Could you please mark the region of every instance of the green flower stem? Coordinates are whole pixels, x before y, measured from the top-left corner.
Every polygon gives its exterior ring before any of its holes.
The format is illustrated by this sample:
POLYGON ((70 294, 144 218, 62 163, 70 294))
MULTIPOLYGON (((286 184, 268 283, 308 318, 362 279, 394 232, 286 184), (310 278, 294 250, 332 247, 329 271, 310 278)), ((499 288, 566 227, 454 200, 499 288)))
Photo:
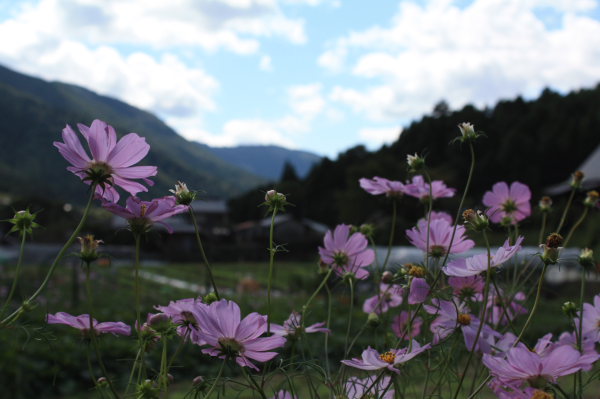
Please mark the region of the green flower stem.
POLYGON ((160 379, 159 386, 165 390, 165 398, 168 398, 168 378, 167 374, 168 350, 168 340, 165 336, 161 336, 162 346, 161 360, 160 369, 160 379))
POLYGON ((348 280, 350 292, 350 300, 348 316, 347 331, 346 330, 345 346, 344 353, 348 352, 349 337, 351 328, 353 312, 354 308, 354 283, 353 278, 349 278, 348 280))
POLYGON ((589 209, 590 208, 586 206, 580 217, 572 227, 569 232, 563 244, 563 247, 567 247, 567 246, 573 235, 573 234, 577 228, 581 225, 587 216, 589 209))
MULTIPOLYGON (((329 349, 328 345, 329 341, 329 333, 324 333, 324 351, 325 349, 326 372, 327 380, 330 380, 330 370, 329 353, 329 349)), ((332 303, 331 292, 330 288, 325 284, 325 288, 327 292, 327 298, 328 302, 327 313, 326 328, 330 329, 331 319, 332 303)))
MULTIPOLYGON (((583 354, 583 346, 582 342, 583 340, 582 331, 583 311, 583 307, 585 291, 586 277, 586 271, 582 268, 580 291, 579 323, 578 328, 576 332, 578 331, 577 338, 577 343, 579 351, 583 354)), ((576 374, 576 380, 578 388, 578 398, 583 398, 583 389, 582 372, 580 369, 576 374)))
POLYGON ((128 392, 133 380, 133 377, 135 373, 136 368, 138 367, 138 363, 143 349, 141 346, 138 350, 138 351, 134 360, 134 363, 130 373, 124 396, 128 398, 128 392))
MULTIPOLYGON (((265 394, 263 389, 261 388, 247 371, 245 367, 241 367, 243 373, 247 380, 253 385, 255 389, 260 395, 262 399, 267 399, 266 394, 265 394)), ((208 399, 208 395, 204 398, 208 399)))
MULTIPOLYGON (((90 189, 90 195, 82 216, 79 223, 67 241, 56 256, 39 288, 26 300, 23 302, 28 304, 32 302, 44 291, 61 259, 63 258, 66 252, 71 246, 85 224, 88 216, 95 193, 96 184, 93 184, 90 189)), ((26 310, 22 304, 20 307, 7 317, 0 322, 0 326, 7 326, 17 321, 26 310)))
MULTIPOLYGON (((428 182, 429 187, 428 206, 426 210, 427 230, 426 238, 425 265, 427 270, 429 270, 430 246, 430 233, 431 215, 433 203, 432 192, 432 181, 428 172, 424 171, 425 175, 428 182)), ((450 252, 451 244, 448 249, 448 252, 450 252)))
POLYGON ((309 307, 311 303, 327 282, 333 271, 333 270, 334 269, 330 268, 318 287, 309 298, 306 303, 302 308, 302 317, 301 324, 302 322, 302 327, 304 327, 305 319, 305 314, 309 307))
POLYGON ((479 340, 484 323, 485 324, 487 309, 487 304, 489 295, 489 291, 491 279, 491 251, 489 241, 485 229, 482 233, 486 246, 488 263, 487 266, 486 278, 483 296, 482 310, 480 316, 480 322, 473 345, 470 350, 465 367, 462 373, 454 395, 454 399, 457 399, 475 351, 475 349, 479 340))
POLYGON ((139 276, 140 264, 140 246, 141 236, 138 234, 134 234, 135 244, 134 277, 134 290, 135 298, 136 320, 138 331, 139 343, 141 348, 141 311, 140 288, 139 276))
POLYGON ((546 213, 548 212, 543 212, 542 217, 542 222, 539 235, 538 241, 539 245, 543 244, 544 240, 546 227, 548 214, 546 213))
POLYGON ((388 246, 385 258, 383 264, 381 268, 381 272, 385 271, 390 256, 395 234, 397 218, 397 200, 394 198, 392 198, 392 220, 391 229, 389 237, 388 246))
POLYGON ((223 360, 220 367, 216 378, 206 395, 202 396, 207 399, 208 399, 216 387, 216 386, 220 379, 221 378, 224 367, 227 360, 227 358, 223 360))
POLYGON ((11 302, 17 287, 20 274, 26 239, 26 233, 21 231, 21 240, 18 260, 16 265, 14 278, 12 284, 9 294, 5 302, 0 311, 0 317, 3 315, 7 307, 11 302))
POLYGON ((85 265, 86 274, 86 278, 85 283, 87 299, 88 299, 89 327, 89 333, 92 344, 95 351, 96 357, 102 371, 104 378, 106 378, 108 384, 111 392, 113 394, 114 398, 119 399, 120 397, 115 388, 104 364, 101 354, 97 339, 96 333, 93 327, 93 296, 90 281, 90 265, 87 261, 85 265))
POLYGON ((547 266, 545 262, 538 282, 536 295, 532 309, 525 324, 522 329, 516 341, 514 342, 513 347, 517 345, 518 342, 520 342, 530 324, 537 309, 541 295, 541 290, 543 283, 544 278, 547 266))
POLYGON ((344 357, 346 358, 352 349, 357 340, 362 334, 366 328, 368 324, 368 320, 367 320, 355 336, 348 347, 348 348, 345 353, 345 355, 344 357))
POLYGON ((269 235, 269 267, 268 276, 267 299, 267 334, 271 333, 270 332, 271 320, 271 294, 272 280, 274 261, 275 252, 274 243, 274 227, 275 217, 277 213, 277 207, 274 207, 273 209, 270 226, 269 235))
POLYGON ((196 241, 202 257, 204 263, 207 269, 208 276, 216 296, 218 300, 220 298, 217 286, 213 276, 212 269, 205 252, 200 236, 198 224, 192 207, 190 205, 188 210, 194 226, 195 231, 195 235, 196 241))
POLYGON ((566 220, 566 217, 571 206, 574 196, 576 192, 576 188, 574 186, 572 189, 566 205, 564 209, 558 226, 556 230, 557 233, 561 233, 560 232, 566 220))

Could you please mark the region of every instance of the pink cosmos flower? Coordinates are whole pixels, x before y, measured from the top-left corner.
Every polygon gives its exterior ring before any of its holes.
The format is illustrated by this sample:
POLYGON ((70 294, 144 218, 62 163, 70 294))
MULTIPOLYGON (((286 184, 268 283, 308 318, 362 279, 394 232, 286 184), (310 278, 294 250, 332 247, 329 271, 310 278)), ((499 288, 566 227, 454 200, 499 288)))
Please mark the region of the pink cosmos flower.
POLYGON ((60 153, 72 166, 66 168, 90 185, 90 179, 99 178, 104 180, 108 185, 99 185, 96 190, 97 196, 116 203, 120 197, 114 186, 119 186, 132 195, 148 190, 145 186, 131 179, 141 179, 148 185, 154 184, 146 178, 157 175, 157 166, 133 166, 146 156, 150 148, 143 137, 139 136, 135 133, 129 133, 117 141, 116 133, 113 127, 100 120, 94 120, 90 127, 78 123, 79 130, 87 142, 91 152, 91 158, 83 148, 74 130, 68 124, 62 131, 63 142, 54 142, 60 153))
MULTIPOLYGON (((449 213, 442 211, 432 211, 430 215, 431 220, 440 219, 446 220, 449 224, 453 224, 453 218, 449 213)), ((426 223, 427 219, 425 218, 420 218, 418 222, 422 221, 426 223)))
POLYGON ((298 399, 298 397, 297 396, 293 396, 292 394, 284 390, 281 390, 277 392, 271 399, 298 399))
POLYGON ((506 385, 518 386, 523 383, 531 381, 537 382, 546 380, 547 381, 556 382, 557 378, 574 373, 581 369, 580 361, 581 355, 578 351, 568 345, 561 345, 547 351, 542 355, 528 349, 523 345, 518 345, 507 351, 505 356, 493 356, 489 354, 484 354, 482 359, 484 364, 497 379, 506 385))
POLYGON ((266 337, 261 337, 267 330, 267 317, 253 312, 241 320, 240 307, 234 302, 223 299, 198 308, 197 319, 200 326, 199 338, 206 342, 211 348, 202 349, 203 353, 218 357, 222 359, 229 358, 235 359, 238 365, 259 370, 250 360, 265 362, 274 358, 278 353, 270 351, 285 345, 285 338, 277 335, 266 337))
POLYGON ((480 275, 473 275, 475 276, 461 277, 450 277, 448 280, 448 284, 453 288, 453 294, 462 300, 481 301, 483 298, 483 294, 485 283, 483 277, 480 275))
POLYGON ((410 288, 408 298, 408 303, 411 305, 418 304, 424 302, 429 294, 430 287, 424 278, 413 277, 410 284, 410 288))
MULTIPOLYGON (((581 356, 579 362, 579 366, 585 371, 590 371, 592 368, 594 363, 600 359, 600 354, 595 350, 596 344, 591 335, 584 335, 581 342, 582 346, 581 356)), ((560 335, 556 345, 568 345, 578 350, 578 343, 577 334, 574 332, 565 332, 560 335)))
MULTIPOLYGON (((488 266, 488 258, 487 253, 483 253, 467 258, 455 259, 448 263, 448 265, 443 268, 444 273, 451 276, 465 277, 477 275, 487 270, 488 266)), ((521 248, 521 244, 524 237, 521 236, 516 240, 515 245, 511 246, 508 239, 505 241, 504 245, 497 250, 490 258, 490 267, 498 267, 513 257, 521 248)))
POLYGON ((103 202, 102 206, 111 212, 128 220, 132 229, 146 231, 155 223, 163 225, 171 234, 173 232, 172 228, 167 224, 162 221, 174 215, 188 211, 188 206, 184 205, 178 205, 176 197, 172 196, 164 196, 166 197, 157 198, 150 201, 143 201, 137 197, 129 197, 126 201, 126 206, 124 207, 112 202, 103 202))
POLYGON ((400 196, 404 194, 405 190, 404 184, 398 181, 391 181, 387 179, 376 176, 372 179, 362 178, 359 181, 360 187, 364 189, 367 192, 373 195, 379 195, 384 194, 389 197, 394 196, 400 196))
MULTIPOLYGON (((405 185, 405 194, 424 200, 428 200, 430 193, 429 183, 426 183, 422 175, 417 175, 412 178, 412 183, 405 185)), ((448 188, 443 181, 437 180, 433 180, 431 187, 431 194, 433 199, 453 197, 456 190, 452 188, 448 188)))
POLYGON ((398 285, 392 285, 381 283, 379 290, 380 290, 379 294, 365 300, 363 306, 363 310, 365 313, 369 313, 373 312, 379 314, 386 313, 391 308, 396 307, 401 305, 403 301, 403 288, 398 285))
POLYGON ((330 329, 323 327, 325 322, 316 323, 310 326, 302 328, 302 317, 300 313, 295 311, 290 314, 288 319, 281 325, 271 323, 271 332, 276 335, 284 337, 287 336, 299 336, 302 332, 309 333, 318 333, 316 332, 330 333, 330 329))
MULTIPOLYGON (((432 299, 432 305, 424 305, 425 312, 438 316, 430 325, 430 329, 434 334, 433 344, 438 343, 458 329, 463 333, 465 343, 467 350, 472 350, 480 324, 480 320, 475 316, 471 314, 467 305, 456 301, 448 301, 437 299, 432 299)), ((482 328, 480 337, 475 345, 475 349, 484 353, 490 352, 490 348, 491 336, 499 336, 499 334, 485 324, 482 328)))
POLYGON ((341 224, 337 226, 333 232, 328 231, 324 238, 324 247, 319 247, 319 252, 322 262, 333 267, 336 273, 342 277, 346 274, 350 273, 354 274, 357 279, 366 279, 370 273, 365 269, 375 261, 375 254, 373 250, 367 248, 368 244, 368 240, 363 234, 356 232, 350 236, 350 225, 341 224))
POLYGON ((345 395, 344 398, 351 399, 363 399, 374 397, 381 399, 394 399, 395 390, 390 388, 392 383, 390 376, 385 376, 376 383, 377 377, 375 376, 371 376, 364 379, 360 379, 357 377, 350 377, 346 382, 344 386, 345 395))
POLYGON ((390 351, 380 354, 376 350, 369 347, 362 352, 361 359, 357 358, 350 360, 342 360, 341 362, 348 366, 364 370, 372 371, 386 369, 398 373, 401 371, 396 367, 410 360, 419 354, 430 348, 430 343, 422 346, 416 341, 413 341, 411 348, 395 349, 390 349, 390 351))
POLYGON ((506 298, 501 288, 499 294, 495 289, 490 292, 487 304, 487 313, 486 320, 493 325, 506 325, 510 321, 514 320, 519 315, 527 314, 528 310, 519 303, 525 301, 526 297, 523 292, 517 292, 514 296, 506 298))
MULTIPOLYGON (((47 324, 64 324, 80 330, 85 335, 89 333, 90 323, 90 316, 87 314, 83 314, 78 316, 74 316, 64 312, 59 312, 54 315, 47 313, 47 324)), ((96 319, 92 319, 92 324, 94 332, 98 335, 105 333, 111 333, 115 335, 130 335, 131 331, 131 327, 122 322, 106 322, 98 323, 96 319)))
POLYGON ((508 218, 513 225, 529 216, 531 213, 530 198, 531 200, 531 192, 528 186, 519 182, 513 182, 510 187, 506 182, 498 182, 492 187, 492 191, 485 192, 482 203, 488 207, 487 214, 492 222, 499 223, 508 218))
MULTIPOLYGON (((429 252, 431 256, 436 257, 444 256, 448 251, 452 254, 458 254, 469 250, 475 245, 474 241, 469 239, 465 236, 466 231, 464 226, 458 225, 456 231, 451 248, 450 243, 452 237, 453 225, 444 219, 440 218, 431 220, 429 228, 429 252)), ((411 244, 424 251, 427 251, 427 221, 421 220, 416 227, 405 231, 411 244)))
POLYGON ((407 328, 409 319, 412 315, 408 311, 403 311, 393 319, 391 328, 397 337, 402 340, 408 340, 417 337, 421 331, 421 327, 423 323, 423 319, 419 316, 415 317, 412 322, 411 331, 407 335, 407 328))
POLYGON ((175 301, 170 301, 167 306, 155 306, 156 309, 170 317, 173 323, 178 324, 177 333, 182 337, 189 337, 193 343, 200 345, 204 345, 205 343, 199 339, 198 335, 200 330, 196 315, 198 308, 204 305, 201 298, 188 298, 175 301))
MULTIPOLYGON (((589 336, 596 342, 600 342, 600 295, 596 295, 594 298, 594 304, 584 303, 583 306, 583 320, 581 321, 582 329, 584 336, 589 336)), ((579 326, 580 322, 578 317, 575 320, 575 325, 579 326)))

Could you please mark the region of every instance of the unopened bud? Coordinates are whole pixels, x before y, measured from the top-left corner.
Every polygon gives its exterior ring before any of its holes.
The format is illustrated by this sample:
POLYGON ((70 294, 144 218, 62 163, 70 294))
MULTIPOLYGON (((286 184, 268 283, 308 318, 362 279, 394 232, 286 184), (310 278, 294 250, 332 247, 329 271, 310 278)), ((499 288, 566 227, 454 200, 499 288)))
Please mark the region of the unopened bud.
POLYGON ((108 381, 106 377, 101 377, 97 379, 96 384, 96 385, 100 387, 104 387, 108 386, 108 381))
POLYGON ((547 196, 545 196, 541 198, 539 202, 539 207, 541 212, 548 212, 551 210, 552 204, 553 203, 551 198, 547 196))
POLYGON ((363 224, 358 228, 358 232, 359 232, 364 235, 368 238, 372 238, 374 234, 375 229, 374 225, 370 224, 363 224))
POLYGON ((463 141, 473 140, 477 138, 479 136, 476 132, 473 124, 465 122, 463 122, 458 125, 461 135, 460 140, 463 141))
POLYGON ((386 284, 390 284, 393 280, 394 276, 393 275, 390 271, 384 271, 382 275, 381 281, 386 284))
POLYGON ((195 200, 197 193, 194 191, 190 191, 187 186, 185 182, 178 181, 176 185, 174 190, 172 189, 168 190, 175 195, 178 204, 183 205, 189 205, 195 200))
POLYGON ((372 312, 368 314, 367 324, 371 327, 375 327, 379 326, 381 322, 379 317, 376 313, 372 312))
POLYGON ((411 172, 417 172, 421 170, 425 167, 425 159, 417 154, 416 152, 414 155, 407 154, 407 163, 408 167, 411 172))
POLYGON ((159 389, 155 385, 152 380, 146 379, 145 381, 138 385, 137 398, 142 399, 159 399, 159 389))
POLYGON ((478 231, 482 231, 489 227, 489 220, 487 216, 480 211, 475 211, 472 209, 468 209, 463 212, 463 218, 466 226, 467 226, 473 230, 478 231))
POLYGON ((169 385, 173 383, 174 382, 174 378, 172 374, 168 373, 167 374, 167 381, 169 385))
POLYGON ((595 190, 593 190, 588 192, 584 201, 584 205, 591 208, 595 207, 598 203, 600 196, 600 194, 595 190))
POLYGON ((163 313, 159 313, 153 315, 149 317, 148 322, 148 326, 157 332, 162 334, 167 332, 171 329, 172 325, 171 320, 168 315, 163 313))
POLYGON ((17 232, 21 235, 26 234, 30 234, 34 231, 32 230, 40 226, 35 221, 36 213, 31 213, 28 209, 16 212, 12 219, 7 219, 13 226, 9 231, 9 233, 13 232, 17 232))
POLYGON ((208 305, 218 300, 216 293, 212 292, 209 293, 203 297, 203 302, 208 305))
POLYGON ((277 210, 280 211, 285 209, 285 206, 289 204, 285 195, 280 193, 273 189, 266 191, 265 197, 265 201, 263 204, 268 206, 271 211, 277 210))
POLYGON ((579 171, 574 172, 572 176, 571 184, 571 187, 576 188, 580 188, 585 175, 584 174, 582 171, 578 170, 579 171))
POLYGON ((593 255, 593 250, 588 248, 583 248, 585 249, 582 249, 578 258, 579 263, 585 268, 591 268, 595 266, 595 263, 593 255))
POLYGON ((200 389, 204 387, 205 385, 205 380, 203 376, 196 376, 192 381, 193 386, 200 389))
POLYGON ((577 310, 577 305, 573 302, 571 301, 563 302, 562 309, 563 312, 567 317, 572 318, 576 317, 578 309, 577 310))

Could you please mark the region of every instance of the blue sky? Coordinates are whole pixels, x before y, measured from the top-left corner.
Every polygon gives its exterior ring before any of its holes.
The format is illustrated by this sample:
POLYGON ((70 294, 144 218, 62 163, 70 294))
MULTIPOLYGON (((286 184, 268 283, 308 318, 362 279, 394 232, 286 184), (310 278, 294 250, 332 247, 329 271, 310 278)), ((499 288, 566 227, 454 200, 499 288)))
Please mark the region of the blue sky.
POLYGON ((5 38, 0 49, 0 63, 20 71, 48 79, 79 84, 154 112, 186 138, 221 147, 242 144, 275 144, 331 156, 360 142, 373 149, 396 138, 404 125, 430 111, 439 100, 446 99, 454 110, 470 102, 481 106, 518 95, 533 98, 547 85, 561 92, 596 85, 600 80, 600 13, 599 0, 433 0, 429 1, 253 0, 50 0, 20 1, 0 0, 0 37, 5 38))

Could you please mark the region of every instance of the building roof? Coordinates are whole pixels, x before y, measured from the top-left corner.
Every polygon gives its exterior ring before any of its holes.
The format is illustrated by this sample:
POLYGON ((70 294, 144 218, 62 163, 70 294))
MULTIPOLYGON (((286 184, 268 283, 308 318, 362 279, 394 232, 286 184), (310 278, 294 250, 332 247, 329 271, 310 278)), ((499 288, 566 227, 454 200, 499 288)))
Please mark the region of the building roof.
MULTIPOLYGON (((600 146, 598 146, 587 158, 580 166, 577 170, 583 171, 585 177, 582 184, 583 188, 590 189, 600 186, 600 146)), ((562 194, 571 190, 570 179, 566 181, 549 187, 545 190, 547 194, 552 195, 562 194)))

